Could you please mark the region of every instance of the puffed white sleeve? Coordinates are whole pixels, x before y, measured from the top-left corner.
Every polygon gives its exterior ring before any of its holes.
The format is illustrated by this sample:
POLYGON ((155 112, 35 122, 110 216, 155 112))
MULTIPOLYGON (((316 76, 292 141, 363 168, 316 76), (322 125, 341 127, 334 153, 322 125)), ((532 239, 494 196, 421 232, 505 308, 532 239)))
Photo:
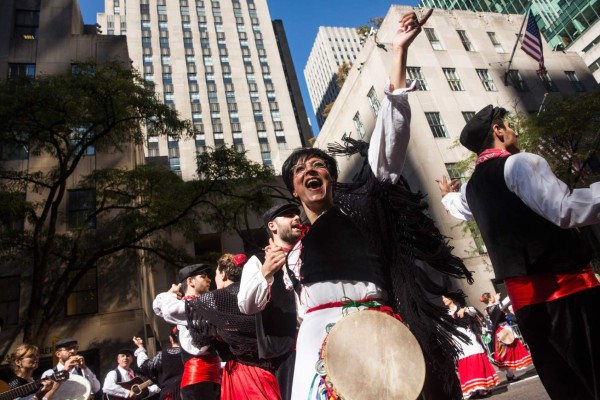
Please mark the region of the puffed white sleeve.
POLYGON ((389 180, 395 183, 401 175, 406 157, 407 148, 410 137, 411 110, 408 100, 408 92, 414 90, 417 81, 413 81, 410 87, 389 92, 389 81, 384 90, 385 94, 380 107, 375 127, 370 140, 368 159, 372 170, 378 180, 389 180))
POLYGON ((178 299, 176 294, 168 292, 165 292, 158 294, 153 302, 153 309, 156 315, 163 318, 168 323, 187 326, 187 316, 185 310, 185 301, 178 299))
POLYGON ((475 220, 468 205, 466 198, 466 190, 467 184, 462 184, 460 192, 452 192, 448 193, 442 197, 442 203, 448 213, 454 217, 461 220, 470 221, 475 220))
POLYGON ((270 298, 270 287, 273 281, 273 276, 268 280, 262 275, 262 264, 256 256, 252 256, 247 262, 243 268, 238 297, 238 306, 241 312, 245 314, 256 314, 264 309, 270 298))
POLYGON ((600 222, 600 182, 596 182, 588 188, 575 189, 571 192, 567 185, 556 177, 545 159, 532 153, 520 153, 509 157, 505 165, 504 175, 507 186, 514 193, 530 208, 538 214, 561 228, 571 228, 593 224, 600 222))

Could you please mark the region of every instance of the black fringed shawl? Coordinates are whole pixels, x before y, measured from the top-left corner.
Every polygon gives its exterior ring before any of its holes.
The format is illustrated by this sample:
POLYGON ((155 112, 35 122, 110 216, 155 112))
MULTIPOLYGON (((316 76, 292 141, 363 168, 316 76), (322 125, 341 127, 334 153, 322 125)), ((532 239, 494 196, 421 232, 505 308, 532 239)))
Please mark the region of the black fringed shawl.
MULTIPOLYGON (((428 207, 422 194, 411 192, 403 180, 396 183, 377 180, 367 161, 368 143, 344 136, 342 140, 345 144, 330 144, 328 150, 332 155, 349 155, 360 153, 364 158, 363 166, 351 183, 338 183, 334 189, 334 201, 353 221, 360 229, 364 237, 382 258, 383 274, 391 305, 395 311, 399 313, 419 342, 432 372, 441 377, 454 373, 458 354, 452 335, 469 340, 455 328, 461 321, 455 321, 444 306, 433 304, 429 299, 434 296, 448 295, 454 298, 465 296, 461 291, 449 293, 445 286, 440 286, 429 277, 421 265, 425 264, 442 273, 457 278, 466 278, 469 283, 473 282, 471 272, 467 270, 461 259, 452 254, 446 238, 438 230, 431 219, 424 212, 428 207)), ((450 387, 450 379, 445 379, 450 387)))
POLYGON ((200 347, 208 345, 215 345, 219 347, 217 342, 225 343, 236 361, 270 370, 272 369, 270 363, 259 359, 256 335, 255 315, 247 315, 240 312, 237 301, 240 283, 238 282, 224 288, 215 290, 186 301, 186 309, 188 328, 195 346, 200 347))

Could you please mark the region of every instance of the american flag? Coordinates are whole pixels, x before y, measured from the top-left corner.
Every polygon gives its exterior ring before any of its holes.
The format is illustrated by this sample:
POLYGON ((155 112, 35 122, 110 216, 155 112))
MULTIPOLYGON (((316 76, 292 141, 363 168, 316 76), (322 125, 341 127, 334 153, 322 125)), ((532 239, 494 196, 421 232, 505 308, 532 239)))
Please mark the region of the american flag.
POLYGON ((537 61, 538 61, 540 68, 538 71, 539 74, 544 74, 546 71, 544 65, 544 60, 543 53, 541 36, 533 14, 530 10, 528 17, 526 29, 521 48, 527 54, 537 61))

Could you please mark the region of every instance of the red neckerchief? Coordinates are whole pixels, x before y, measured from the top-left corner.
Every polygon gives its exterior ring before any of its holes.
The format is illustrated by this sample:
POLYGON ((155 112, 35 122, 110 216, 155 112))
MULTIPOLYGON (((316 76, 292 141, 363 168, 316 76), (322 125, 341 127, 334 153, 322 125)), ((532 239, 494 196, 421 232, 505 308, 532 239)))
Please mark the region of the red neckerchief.
POLYGON ((190 300, 195 298, 199 296, 197 295, 188 295, 184 297, 183 296, 182 300, 190 300))
POLYGON ((511 155, 512 154, 507 151, 502 149, 497 148, 493 148, 491 149, 487 149, 483 151, 483 152, 479 154, 476 162, 476 166, 484 162, 492 159, 499 158, 507 157, 511 155))

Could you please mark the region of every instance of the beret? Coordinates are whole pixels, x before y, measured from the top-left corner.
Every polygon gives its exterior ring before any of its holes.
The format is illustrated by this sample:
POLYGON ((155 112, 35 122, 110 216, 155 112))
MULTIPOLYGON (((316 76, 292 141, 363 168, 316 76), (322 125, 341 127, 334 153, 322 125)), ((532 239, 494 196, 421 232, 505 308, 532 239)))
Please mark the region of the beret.
POLYGON ((288 203, 280 205, 276 205, 272 207, 267 211, 263 215, 263 219, 265 226, 271 221, 277 217, 289 211, 292 211, 299 215, 300 214, 300 210, 298 206, 292 203, 288 203))

